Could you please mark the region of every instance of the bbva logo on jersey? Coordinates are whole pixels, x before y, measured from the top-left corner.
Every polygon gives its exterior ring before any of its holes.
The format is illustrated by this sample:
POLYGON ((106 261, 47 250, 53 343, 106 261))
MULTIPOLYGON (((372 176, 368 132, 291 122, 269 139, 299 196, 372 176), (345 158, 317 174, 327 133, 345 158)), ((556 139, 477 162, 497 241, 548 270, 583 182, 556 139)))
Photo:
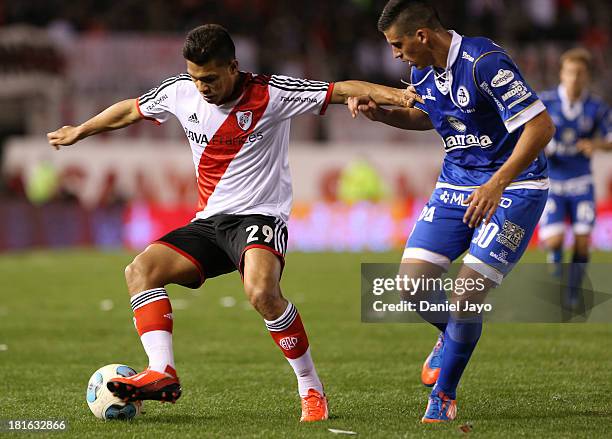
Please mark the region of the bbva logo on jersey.
POLYGON ((247 131, 250 127, 252 123, 253 118, 253 114, 252 111, 237 111, 236 114, 237 122, 239 126, 243 131, 247 131))

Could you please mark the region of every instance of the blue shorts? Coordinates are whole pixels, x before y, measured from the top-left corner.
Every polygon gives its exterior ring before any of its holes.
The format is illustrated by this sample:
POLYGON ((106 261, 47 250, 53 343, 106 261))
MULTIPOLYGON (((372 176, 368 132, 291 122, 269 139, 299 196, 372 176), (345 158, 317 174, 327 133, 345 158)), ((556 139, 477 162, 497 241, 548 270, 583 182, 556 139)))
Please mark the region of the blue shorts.
POLYGON ((545 240, 553 236, 565 234, 566 220, 569 220, 575 235, 586 235, 590 234, 595 223, 596 212, 594 198, 594 189, 592 183, 578 188, 571 188, 567 184, 560 182, 560 185, 556 187, 553 183, 540 224, 539 237, 541 240, 545 240))
POLYGON ((505 191, 498 207, 489 224, 482 224, 474 229, 463 223, 463 219, 467 206, 464 202, 472 190, 438 187, 434 191, 430 199, 423 209, 407 242, 403 257, 424 260, 441 266, 448 270, 449 264, 469 249, 463 261, 488 278, 499 284, 524 253, 544 209, 548 193, 547 189, 510 189, 505 191))

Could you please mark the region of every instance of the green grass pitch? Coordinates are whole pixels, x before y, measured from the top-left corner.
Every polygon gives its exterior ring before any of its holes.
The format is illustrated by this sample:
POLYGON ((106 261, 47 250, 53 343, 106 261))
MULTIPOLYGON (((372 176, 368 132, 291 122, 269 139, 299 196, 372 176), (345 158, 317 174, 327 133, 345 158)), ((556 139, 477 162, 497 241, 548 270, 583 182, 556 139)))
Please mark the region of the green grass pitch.
MULTIPOLYGON (((96 368, 119 361, 141 370, 145 365, 145 356, 132 324, 128 298, 123 281, 123 268, 133 257, 127 253, 103 253, 89 250, 0 255, 0 351, 0 419, 67 419, 71 425, 68 434, 35 434, 31 437, 98 437, 129 438, 184 437, 334 438, 327 428, 355 431, 362 438, 447 437, 610 437, 612 429, 612 336, 612 324, 486 324, 483 336, 459 388, 458 419, 449 425, 420 425, 428 392, 419 382, 420 367, 436 339, 436 330, 424 324, 364 324, 360 323, 359 262, 396 262, 400 252, 381 254, 289 254, 282 284, 284 293, 299 308, 310 337, 313 355, 329 396, 330 421, 303 426, 298 421, 300 412, 294 375, 267 332, 261 318, 246 304, 237 273, 209 281, 197 292, 171 285, 169 291, 175 307, 175 354, 184 394, 176 405, 148 402, 145 414, 131 422, 104 422, 93 418, 85 402, 86 381, 96 368), (469 423, 473 430, 465 435, 458 428, 469 423)), ((598 261, 612 261, 611 255, 598 254, 598 261)), ((542 255, 532 252, 527 258, 541 261, 542 255)))

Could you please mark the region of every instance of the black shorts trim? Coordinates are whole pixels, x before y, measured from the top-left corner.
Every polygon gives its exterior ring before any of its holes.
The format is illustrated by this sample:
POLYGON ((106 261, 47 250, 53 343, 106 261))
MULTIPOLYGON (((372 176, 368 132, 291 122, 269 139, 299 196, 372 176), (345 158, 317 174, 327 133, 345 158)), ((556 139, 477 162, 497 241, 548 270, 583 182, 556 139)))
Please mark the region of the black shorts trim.
POLYGON ((159 240, 152 243, 153 244, 160 244, 165 246, 175 251, 190 261, 195 266, 198 271, 200 278, 200 283, 196 286, 190 288, 198 288, 205 282, 206 278, 204 271, 200 263, 193 257, 191 255, 172 244, 164 241, 159 240))
POLYGON ((249 250, 253 248, 258 248, 266 250, 274 254, 279 260, 281 264, 281 277, 284 270, 285 264, 285 258, 283 254, 276 250, 270 247, 264 245, 256 244, 246 246, 243 250, 240 257, 239 270, 242 279, 244 282, 244 254, 249 250))

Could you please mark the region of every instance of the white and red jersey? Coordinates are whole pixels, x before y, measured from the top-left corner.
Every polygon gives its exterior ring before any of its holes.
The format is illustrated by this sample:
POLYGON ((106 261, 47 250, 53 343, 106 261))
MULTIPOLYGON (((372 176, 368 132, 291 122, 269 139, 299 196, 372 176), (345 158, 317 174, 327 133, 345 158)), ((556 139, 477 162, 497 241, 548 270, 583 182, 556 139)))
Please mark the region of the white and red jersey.
POLYGON ((191 146, 198 187, 198 211, 195 218, 206 218, 218 214, 259 214, 275 216, 287 222, 292 204, 292 190, 288 156, 288 147, 291 117, 310 112, 324 114, 333 90, 333 83, 298 79, 277 75, 268 76, 246 73, 241 96, 236 100, 220 106, 208 103, 203 98, 187 73, 169 78, 137 99, 138 109, 142 116, 159 124, 167 121, 171 114, 177 117, 183 128, 191 146))

